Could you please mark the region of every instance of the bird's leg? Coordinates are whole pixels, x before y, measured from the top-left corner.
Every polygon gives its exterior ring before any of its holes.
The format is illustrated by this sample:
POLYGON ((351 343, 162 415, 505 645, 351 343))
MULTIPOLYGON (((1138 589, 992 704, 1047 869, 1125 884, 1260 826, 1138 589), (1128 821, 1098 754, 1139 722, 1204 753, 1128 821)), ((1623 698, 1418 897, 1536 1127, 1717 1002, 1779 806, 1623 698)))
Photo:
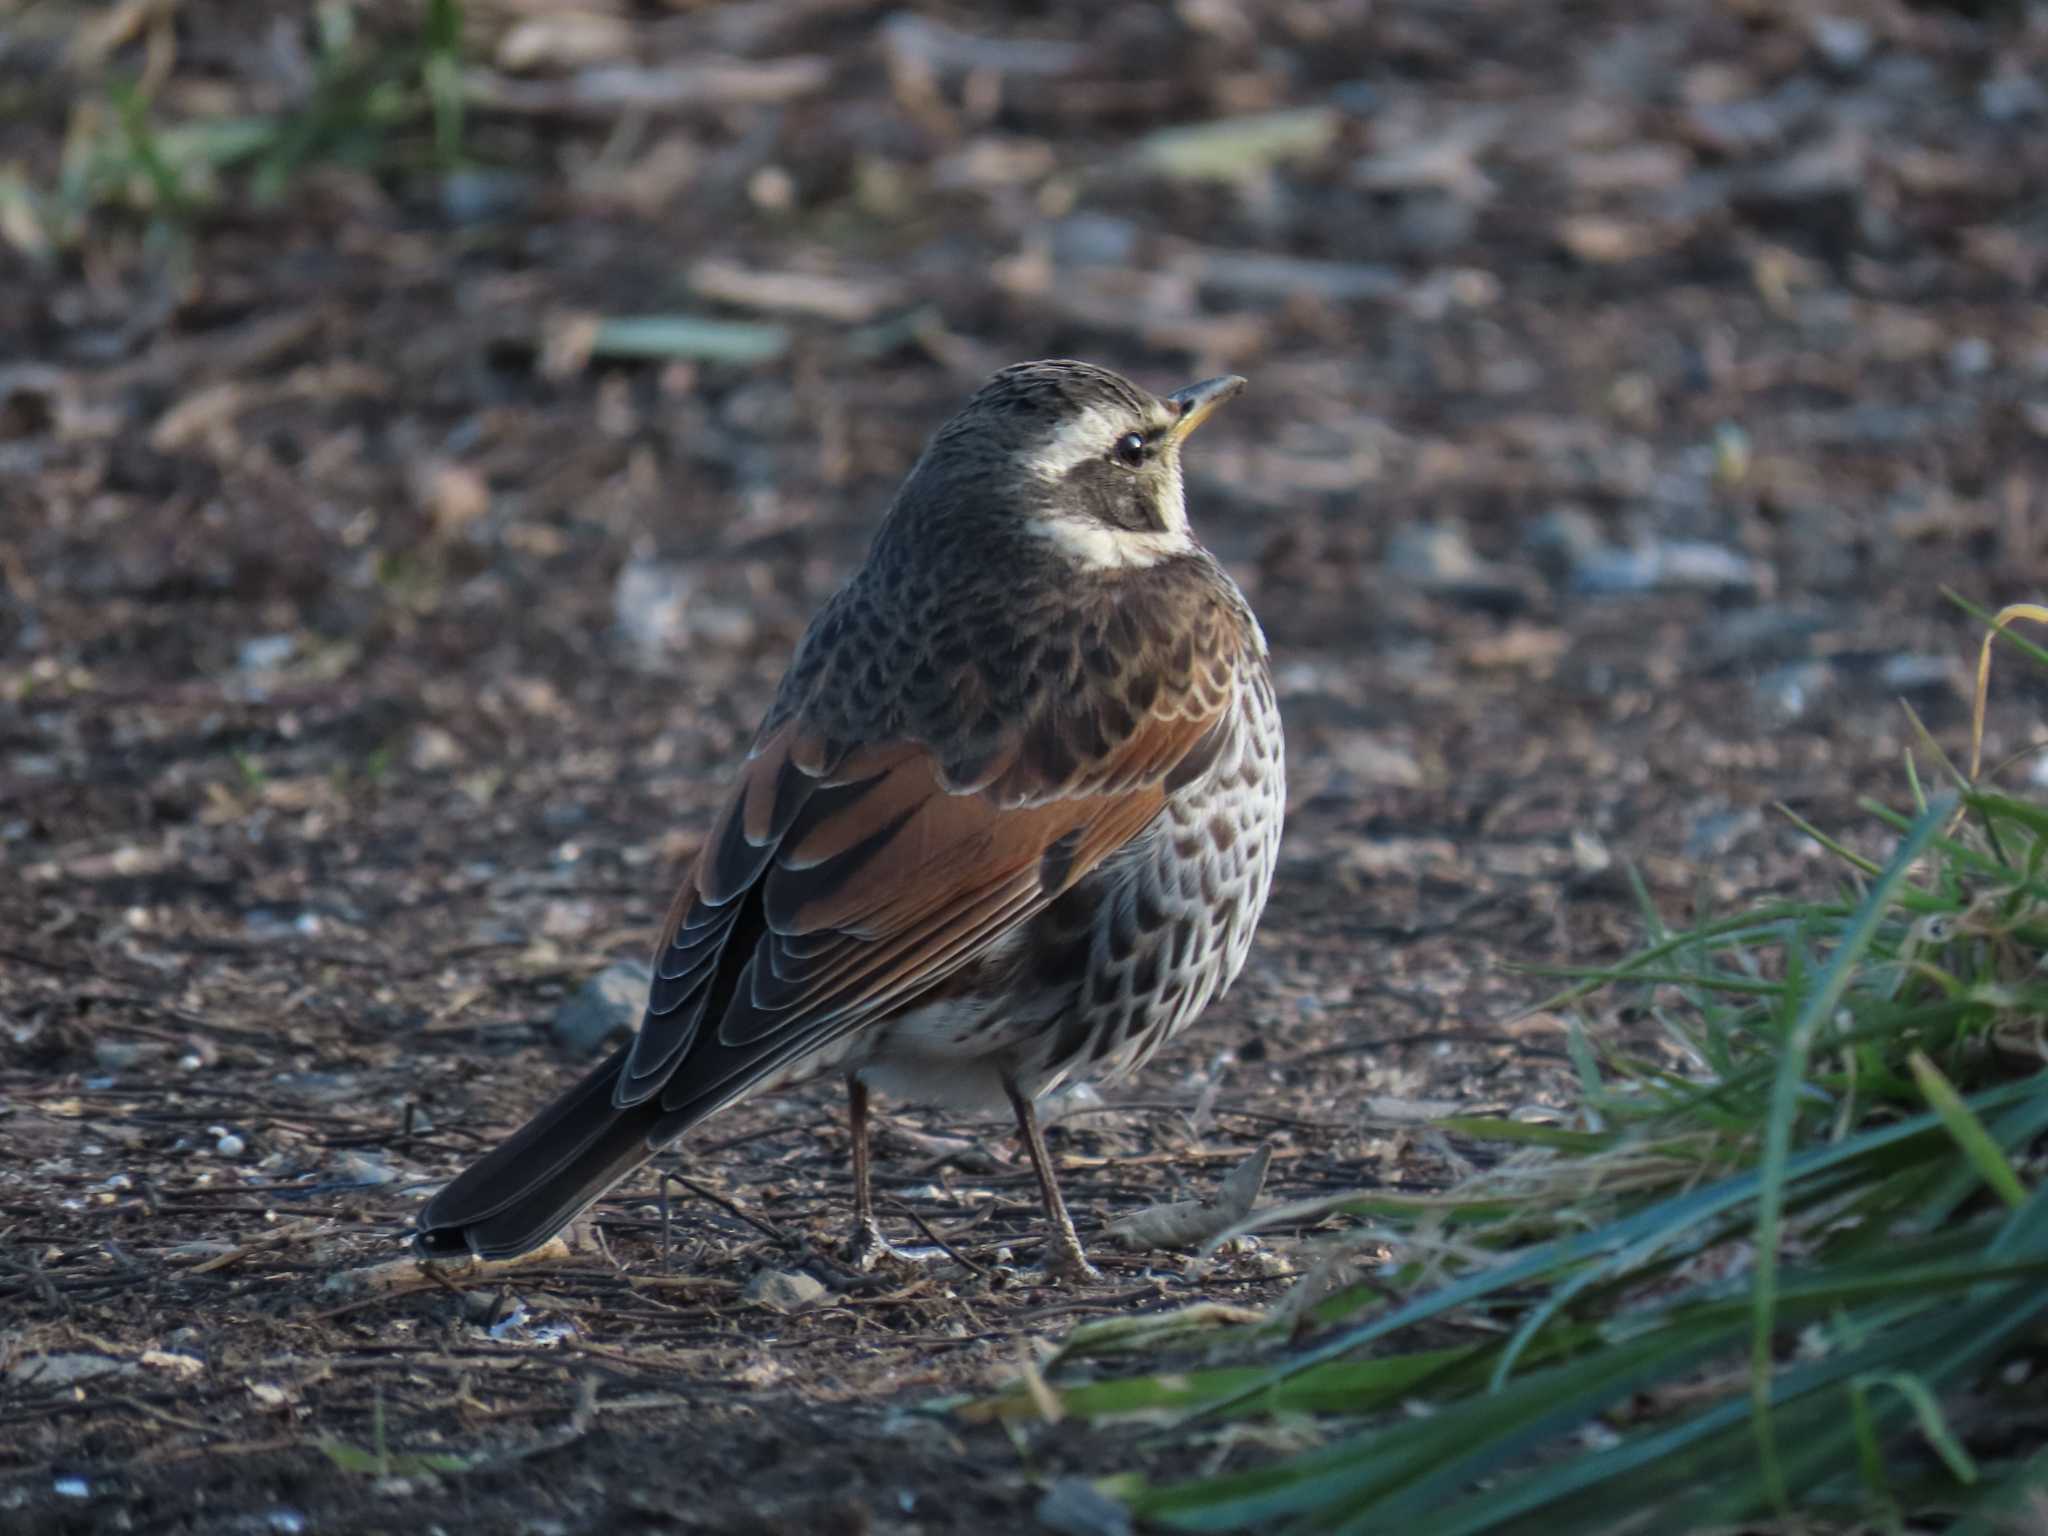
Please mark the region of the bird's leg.
POLYGON ((657 1183, 661 1238, 662 1270, 667 1273, 673 1270, 672 1223, 672 1210, 669 1192, 670 1178, 666 1170, 662 1171, 657 1183))
POLYGON ((851 1247, 851 1260, 856 1268, 866 1271, 885 1261, 912 1262, 911 1257, 888 1242, 882 1233, 874 1213, 870 1168, 868 1127, 869 1091, 856 1074, 848 1077, 848 1091, 852 1170, 855 1187, 856 1228, 851 1247))
POLYGON ((1004 1085, 1037 1176, 1050 1229, 1043 1266, 1049 1276, 1058 1281, 1077 1284, 1101 1279, 1101 1275, 1087 1260, 1058 1187, 1033 1100, 1026 1096, 1014 1081, 1005 1076, 1004 1085))

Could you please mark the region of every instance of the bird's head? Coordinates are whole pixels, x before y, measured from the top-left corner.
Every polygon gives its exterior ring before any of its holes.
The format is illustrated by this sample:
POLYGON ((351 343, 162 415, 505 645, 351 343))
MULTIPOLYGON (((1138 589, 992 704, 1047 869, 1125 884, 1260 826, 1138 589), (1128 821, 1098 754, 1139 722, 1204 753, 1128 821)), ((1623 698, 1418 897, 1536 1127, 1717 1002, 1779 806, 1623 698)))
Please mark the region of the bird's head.
POLYGON ((1078 566, 1096 570, 1141 568, 1196 548, 1185 509, 1180 454, 1183 443, 1216 408, 1241 392, 1246 380, 1235 375, 1212 378, 1159 398, 1110 370, 1074 360, 1019 363, 994 375, 935 436, 905 488, 905 501, 940 502, 979 518, 998 517, 1025 534, 1046 540, 1078 566))

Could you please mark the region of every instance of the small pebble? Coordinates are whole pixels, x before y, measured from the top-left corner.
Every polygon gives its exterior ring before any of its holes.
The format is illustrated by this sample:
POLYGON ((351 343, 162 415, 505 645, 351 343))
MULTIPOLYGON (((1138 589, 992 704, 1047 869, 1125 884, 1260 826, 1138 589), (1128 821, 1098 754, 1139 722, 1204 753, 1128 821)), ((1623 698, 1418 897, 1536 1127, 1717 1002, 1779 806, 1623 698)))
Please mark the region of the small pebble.
MULTIPOLYGON (((341 1180, 356 1186, 378 1186, 398 1181, 400 1174, 380 1157, 368 1152, 351 1150, 343 1152, 335 1161, 335 1171, 341 1180)), ((420 1129, 415 1122, 415 1130, 420 1129)))
POLYGON ((1955 685, 1957 675, 1955 663, 1949 656, 1912 653, 1902 653, 1886 658, 1880 670, 1880 681, 1886 689, 1904 692, 1931 691, 1947 691, 1955 685))
POLYGON ((1054 1482, 1041 1499, 1035 1512, 1038 1525, 1065 1536, 1130 1536, 1135 1529, 1130 1512, 1125 1506, 1097 1489, 1086 1478, 1064 1477, 1054 1482))
POLYGON ((93 1052, 95 1063, 115 1072, 123 1071, 162 1053, 161 1043, 102 1039, 94 1043, 93 1052))
POLYGON ((1635 595, 1658 591, 1689 591, 1735 593, 1758 593, 1765 585, 1762 569, 1741 553, 1701 540, 1648 541, 1628 548, 1609 548, 1579 562, 1571 574, 1570 587, 1581 594, 1604 596, 1635 595))
POLYGON ((1842 75, 1854 74, 1868 59, 1875 43, 1870 27, 1861 20, 1840 15, 1824 15, 1813 18, 1809 30, 1816 52, 1829 68, 1842 75))
POLYGON ((1612 1450, 1622 1443, 1620 1435, 1608 1426, 1597 1421, 1590 1421, 1579 1428, 1578 1437, 1589 1450, 1600 1452, 1612 1450))
POLYGON ((1055 262, 1068 266, 1127 266, 1133 262, 1140 242, 1140 233, 1134 221, 1101 213, 1083 212, 1066 217, 1053 227, 1051 241, 1055 262))
POLYGON ((1462 529, 1450 524, 1423 522, 1400 527, 1390 538, 1385 555, 1385 567, 1392 574, 1430 594, 1489 612, 1514 612, 1525 606, 1529 597, 1517 573, 1480 558, 1471 547, 1462 529))
POLYGON ((536 179, 516 170, 465 168, 448 173, 442 178, 439 191, 442 211, 450 221, 459 224, 471 224, 501 219, 521 212, 533 202, 539 190, 536 179))
POLYGON ((810 1305, 826 1294, 826 1286, 814 1277, 802 1271, 783 1271, 765 1268, 756 1272, 747 1284, 742 1294, 743 1300, 772 1311, 792 1313, 810 1305))
POLYGON ((1708 861, 1724 857, 1741 839, 1762 827, 1762 815, 1753 808, 1706 809, 1692 818, 1683 842, 1683 856, 1690 860, 1708 861))
POLYGON ((237 666, 246 671, 271 671, 281 667, 291 659, 297 648, 297 638, 288 632, 254 637, 242 643, 237 652, 237 666))
POLYGON ((1978 105, 1983 114, 1993 122, 2008 123, 2048 114, 2048 88, 2030 74, 2016 72, 2000 75, 1981 84, 1978 91, 1978 105))
POLYGON ((651 981, 650 967, 638 962, 618 961, 597 973, 560 1007, 550 1029, 559 1047, 578 1055, 590 1054, 633 1033, 638 1027, 651 981))
POLYGON ((1599 556, 1608 546, 1600 523, 1591 513, 1576 505, 1566 504, 1553 507, 1536 520, 1524 536, 1523 545, 1529 557, 1547 580, 1558 586, 1565 585, 1581 562, 1599 556))
POLYGON ((1956 340, 1947 351, 1945 362, 1950 375, 1958 379, 1979 377, 1991 371, 1996 361, 1994 349, 1988 341, 1981 337, 1969 336, 1956 340))
POLYGON ((515 1298, 511 1302, 510 1309, 490 1324, 487 1331, 493 1340, 502 1341, 527 1329, 531 1321, 530 1315, 522 1302, 515 1298))
POLYGON ((133 1374, 136 1368, 132 1363, 99 1354, 80 1352, 62 1352, 53 1354, 30 1354, 14 1360, 5 1367, 4 1375, 12 1386, 39 1389, 71 1386, 103 1376, 133 1374))
POLYGON ((1834 669, 1825 661, 1809 660, 1796 662, 1772 668, 1758 678, 1755 687, 1757 696, 1766 713, 1788 724, 1805 718, 1817 701, 1833 686, 1834 669))

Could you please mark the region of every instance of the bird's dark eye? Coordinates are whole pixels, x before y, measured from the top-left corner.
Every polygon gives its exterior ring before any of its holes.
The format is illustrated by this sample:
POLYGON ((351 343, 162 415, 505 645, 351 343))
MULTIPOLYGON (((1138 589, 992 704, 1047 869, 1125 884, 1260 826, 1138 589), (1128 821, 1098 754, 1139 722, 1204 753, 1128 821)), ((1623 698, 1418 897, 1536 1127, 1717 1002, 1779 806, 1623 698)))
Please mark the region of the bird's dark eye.
POLYGON ((1148 444, 1143 434, 1133 432, 1120 437, 1112 448, 1113 456, 1125 466, 1135 468, 1142 464, 1147 456, 1148 444))

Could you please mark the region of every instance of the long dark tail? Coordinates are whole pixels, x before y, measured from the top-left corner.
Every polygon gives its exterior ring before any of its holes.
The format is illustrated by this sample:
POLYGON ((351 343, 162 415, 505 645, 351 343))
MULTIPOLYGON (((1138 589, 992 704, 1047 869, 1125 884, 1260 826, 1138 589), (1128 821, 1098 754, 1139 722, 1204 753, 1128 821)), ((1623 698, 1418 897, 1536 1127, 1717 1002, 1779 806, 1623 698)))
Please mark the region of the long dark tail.
POLYGON ((661 1110, 658 1100, 622 1108, 614 1104, 614 1085, 630 1050, 630 1044, 602 1063, 435 1195, 420 1212, 416 1247, 430 1257, 476 1256, 487 1259, 510 1258, 540 1245, 625 1176, 654 1156, 653 1134, 665 1145, 685 1128, 689 1117, 661 1110))

